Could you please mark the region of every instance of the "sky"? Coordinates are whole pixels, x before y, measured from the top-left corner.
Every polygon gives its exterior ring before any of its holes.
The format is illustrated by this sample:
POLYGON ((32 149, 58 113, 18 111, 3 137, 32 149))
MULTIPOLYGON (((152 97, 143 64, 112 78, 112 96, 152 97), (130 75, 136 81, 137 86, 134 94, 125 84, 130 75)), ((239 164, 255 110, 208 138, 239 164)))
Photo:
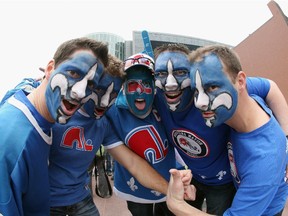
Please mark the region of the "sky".
MULTIPOLYGON (((105 32, 117 34, 127 40, 132 40, 132 31, 140 31, 145 30, 152 32, 160 32, 194 37, 236 46, 272 17, 271 13, 267 5, 270 0, 169 0, 135 0, 127 1, 115 0, 53 0, 47 1, 43 0, 31 1, 0 0, 0 56, 1 60, 0 99, 4 96, 7 90, 11 89, 25 77, 33 77, 37 78, 43 75, 37 68, 45 67, 60 44, 67 40, 96 32, 105 32)), ((288 0, 275 0, 281 8, 285 15, 288 16, 288 0)))

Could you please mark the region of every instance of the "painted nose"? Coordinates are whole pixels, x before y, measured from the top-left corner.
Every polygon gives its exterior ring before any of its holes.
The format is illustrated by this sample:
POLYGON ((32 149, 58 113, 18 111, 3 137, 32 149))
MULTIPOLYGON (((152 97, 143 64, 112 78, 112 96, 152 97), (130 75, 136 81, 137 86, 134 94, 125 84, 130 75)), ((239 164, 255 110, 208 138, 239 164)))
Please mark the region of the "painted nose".
POLYGON ((177 80, 176 80, 174 76, 170 75, 168 75, 165 86, 166 91, 170 91, 177 90, 178 86, 177 80))
POLYGON ((84 98, 86 94, 87 83, 87 79, 86 81, 85 79, 80 81, 73 85, 75 86, 72 87, 71 96, 72 98, 78 100, 84 98))

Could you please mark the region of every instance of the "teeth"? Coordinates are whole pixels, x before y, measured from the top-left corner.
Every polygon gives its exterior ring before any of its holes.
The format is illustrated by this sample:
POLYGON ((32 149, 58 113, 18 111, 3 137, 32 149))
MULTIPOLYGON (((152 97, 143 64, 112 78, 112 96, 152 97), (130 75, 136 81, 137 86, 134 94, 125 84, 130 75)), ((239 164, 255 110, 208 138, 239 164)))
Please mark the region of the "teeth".
POLYGON ((177 93, 166 93, 167 96, 174 97, 179 95, 180 93, 181 95, 181 91, 179 94, 179 92, 177 93))
POLYGON ((73 101, 67 101, 70 103, 74 105, 78 105, 80 103, 73 101))
POLYGON ((141 102, 145 101, 143 100, 145 99, 136 99, 136 101, 141 102))

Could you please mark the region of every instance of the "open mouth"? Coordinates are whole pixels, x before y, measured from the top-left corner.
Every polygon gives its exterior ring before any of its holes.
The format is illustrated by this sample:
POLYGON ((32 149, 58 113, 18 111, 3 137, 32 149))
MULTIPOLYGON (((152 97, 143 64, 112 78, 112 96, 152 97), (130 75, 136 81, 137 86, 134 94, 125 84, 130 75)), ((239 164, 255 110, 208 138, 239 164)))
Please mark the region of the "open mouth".
POLYGON ((138 110, 144 110, 145 109, 146 103, 145 99, 136 99, 135 101, 135 105, 138 110))
POLYGON ((70 116, 74 114, 78 109, 80 106, 80 104, 76 102, 72 101, 69 101, 65 99, 63 99, 61 103, 61 107, 64 114, 68 116, 70 116))
POLYGON ((167 103, 174 104, 178 103, 180 100, 182 95, 182 91, 179 91, 175 92, 165 92, 165 97, 167 101, 167 103))
POLYGON ((94 111, 95 116, 99 116, 99 117, 103 116, 106 110, 107 109, 103 108, 97 107, 99 108, 95 108, 94 111))
POLYGON ((213 113, 215 112, 207 111, 206 112, 202 112, 202 114, 203 118, 208 119, 213 118, 215 114, 213 113))

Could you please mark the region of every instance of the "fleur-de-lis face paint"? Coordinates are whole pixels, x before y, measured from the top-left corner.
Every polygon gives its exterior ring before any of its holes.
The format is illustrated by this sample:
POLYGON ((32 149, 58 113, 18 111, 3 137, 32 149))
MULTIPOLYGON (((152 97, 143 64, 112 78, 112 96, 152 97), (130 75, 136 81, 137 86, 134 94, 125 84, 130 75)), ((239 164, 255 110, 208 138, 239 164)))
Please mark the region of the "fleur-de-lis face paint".
POLYGON ((88 97, 85 99, 89 100, 83 106, 85 107, 83 107, 86 113, 91 117, 98 119, 100 119, 104 114, 112 105, 115 101, 118 94, 121 88, 123 82, 122 78, 114 76, 112 76, 106 73, 104 73, 95 89, 92 94, 88 97))
POLYGON ((237 92, 229 78, 227 74, 223 71, 223 67, 221 62, 219 58, 214 54, 210 54, 206 56, 201 62, 197 62, 192 65, 190 73, 191 79, 191 88, 195 89, 194 102, 195 106, 202 112, 202 115, 205 120, 207 126, 211 127, 215 127, 222 124, 226 121, 231 118, 234 113, 236 109, 238 100, 238 96, 237 92))
POLYGON ((156 85, 161 95, 167 103, 168 107, 171 111, 182 111, 189 107, 193 101, 193 93, 190 87, 190 76, 189 78, 190 64, 187 55, 183 53, 179 52, 171 52, 167 51, 160 54, 156 60, 155 65, 155 73, 156 85))
POLYGON ((55 70, 51 76, 45 93, 47 106, 50 113, 53 118, 57 122, 61 124, 66 124, 69 119, 86 100, 85 98, 92 94, 94 88, 99 84, 99 80, 103 73, 103 66, 90 52, 84 51, 73 56, 69 59, 60 64, 55 70))
POLYGON ((127 78, 124 84, 124 90, 126 99, 130 112, 139 118, 143 118, 147 117, 150 113, 152 109, 152 106, 155 94, 154 78, 150 70, 146 68, 142 67, 134 67, 126 71, 127 75, 127 78))

